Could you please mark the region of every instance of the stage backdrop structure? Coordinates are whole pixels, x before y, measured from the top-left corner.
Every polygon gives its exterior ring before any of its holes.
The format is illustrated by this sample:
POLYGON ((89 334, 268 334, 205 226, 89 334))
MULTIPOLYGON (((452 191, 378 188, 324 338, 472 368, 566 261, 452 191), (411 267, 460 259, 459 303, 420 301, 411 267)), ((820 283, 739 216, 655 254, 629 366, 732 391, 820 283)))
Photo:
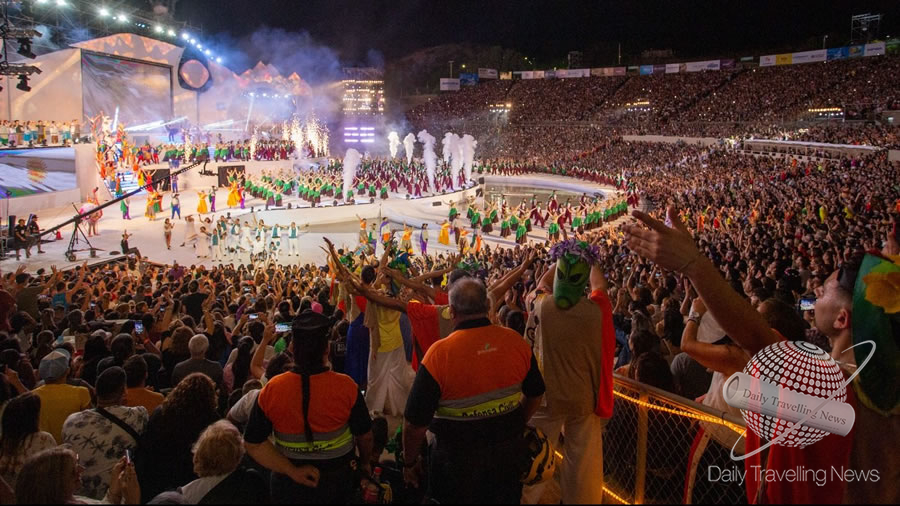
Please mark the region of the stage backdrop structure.
MULTIPOLYGON (((311 94, 310 86, 296 73, 284 77, 274 66, 261 63, 239 75, 197 51, 140 35, 121 33, 77 43, 68 48, 39 56, 28 62, 41 69, 42 73, 31 76, 31 92, 23 92, 5 82, 0 93, 0 119, 17 120, 71 121, 76 118, 86 124, 90 113, 96 114, 97 97, 105 93, 110 104, 103 104, 104 113, 113 118, 117 104, 121 114, 138 106, 129 102, 141 97, 156 114, 167 112, 169 116, 148 119, 147 123, 183 117, 193 125, 207 125, 233 121, 229 128, 242 128, 248 115, 261 106, 257 103, 251 110, 252 93, 261 87, 275 91, 287 97, 300 97, 311 94), (151 88, 149 99, 146 91, 115 90, 108 83, 101 87, 96 78, 99 72, 110 72, 116 87, 122 79, 129 79, 127 88, 151 88), (168 74, 168 97, 163 92, 164 84, 161 69, 168 74)), ((136 119, 121 117, 128 126, 135 126, 136 119)), ((252 121, 269 119, 252 117, 252 121)), ((164 134, 161 126, 158 133, 164 134)))
MULTIPOLYGON (((276 91, 284 98, 278 108, 293 107, 301 97, 312 95, 310 87, 298 74, 283 76, 274 66, 261 63, 239 75, 194 50, 136 34, 122 33, 77 43, 68 48, 38 56, 28 62, 43 71, 30 77, 31 92, 23 92, 4 79, 0 93, 0 119, 27 121, 80 121, 82 135, 90 135, 90 119, 100 112, 131 127, 150 124, 128 135, 139 142, 148 139, 151 143, 166 142, 164 123, 182 118, 215 134, 220 125, 225 138, 248 139, 253 132, 242 132, 246 123, 267 121, 264 103, 254 103, 254 91, 262 89, 276 91)), ((9 192, 20 196, 5 200, 3 212, 8 205, 11 214, 23 214, 80 203, 101 184, 93 144, 75 144, 74 153, 76 188, 62 189, 62 182, 31 181, 31 192, 9 192)), ((185 174, 185 187, 215 185, 193 174, 185 174)), ((43 157, 36 148, 19 156, 30 159, 43 157)), ((47 177, 39 170, 27 175, 47 177)), ((20 188, 11 181, 4 181, 9 186, 20 188)), ((258 162, 267 167, 276 162, 258 162)), ((70 175, 64 183, 72 184, 70 175)))

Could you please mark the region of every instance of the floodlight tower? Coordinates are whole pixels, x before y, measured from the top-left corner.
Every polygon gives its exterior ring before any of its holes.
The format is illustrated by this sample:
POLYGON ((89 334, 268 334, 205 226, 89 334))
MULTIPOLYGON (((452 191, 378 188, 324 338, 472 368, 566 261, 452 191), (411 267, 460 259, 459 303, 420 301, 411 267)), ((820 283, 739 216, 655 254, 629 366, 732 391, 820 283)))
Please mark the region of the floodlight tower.
POLYGON ((868 43, 873 39, 878 37, 880 30, 880 22, 883 15, 877 14, 865 13, 851 16, 851 43, 868 43))

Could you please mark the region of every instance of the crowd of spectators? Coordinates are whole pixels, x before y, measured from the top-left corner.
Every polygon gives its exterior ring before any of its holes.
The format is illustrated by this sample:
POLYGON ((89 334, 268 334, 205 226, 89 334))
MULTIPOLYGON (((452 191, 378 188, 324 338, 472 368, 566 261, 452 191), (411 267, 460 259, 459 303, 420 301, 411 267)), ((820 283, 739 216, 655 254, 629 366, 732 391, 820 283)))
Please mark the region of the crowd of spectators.
MULTIPOLYGON (((223 500, 240 492, 246 501, 264 502, 285 492, 277 480, 265 484, 266 467, 244 453, 239 429, 248 424, 261 386, 291 366, 289 336, 275 327, 312 311, 327 319, 332 339, 330 364, 343 373, 342 346, 352 321, 344 280, 325 264, 194 267, 158 265, 132 260, 61 271, 26 273, 24 267, 3 276, 0 297, 0 393, 4 406, 0 444, 0 475, 20 502, 63 502, 85 498, 116 503, 147 502, 158 496, 192 503, 213 497, 223 500), (129 456, 139 452, 138 466, 129 456)), ((900 167, 882 152, 865 156, 800 161, 791 156, 745 156, 723 148, 628 142, 586 129, 566 143, 533 152, 523 137, 510 139, 508 158, 485 161, 487 169, 519 164, 526 173, 551 171, 594 180, 601 175, 640 195, 660 220, 668 207, 692 232, 699 252, 716 267, 729 288, 764 316, 769 325, 789 340, 808 340, 830 351, 832 336, 816 322, 815 311, 798 311, 798 299, 822 294, 830 275, 853 260, 858 250, 896 250, 896 229, 900 207, 900 167)), ((724 338, 728 324, 713 312, 701 329, 687 324, 687 315, 706 313, 707 297, 689 274, 663 268, 635 252, 625 240, 631 229, 619 222, 577 236, 597 246, 613 309, 617 368, 621 374, 677 394, 697 398, 714 409, 729 410, 713 393, 734 366, 708 358, 710 342, 730 347, 746 363, 747 349, 724 338)), ((533 243, 513 249, 487 247, 463 261, 473 275, 484 278, 494 298, 491 320, 531 337, 541 324, 530 319, 534 291, 552 268, 546 244, 533 243)), ((414 258, 408 273, 449 272, 459 260, 440 255, 414 258)), ((411 367, 419 338, 412 315, 400 316, 406 365, 411 367)), ((433 287, 418 293, 388 290, 406 306, 408 297, 436 298, 443 282, 436 275, 433 287)), ((372 255, 355 258, 391 277, 399 275, 372 255)), ((554 135, 522 127, 522 136, 554 135)), ((715 439, 727 448, 732 441, 724 437, 715 439)), ((368 408, 397 412, 386 405, 368 408)))
MULTIPOLYGON (((585 78, 488 81, 464 88, 459 92, 444 93, 409 112, 406 118, 418 128, 427 128, 431 131, 464 129, 484 135, 478 138, 480 145, 501 146, 505 135, 516 139, 506 143, 519 146, 524 138, 528 145, 542 140, 538 135, 524 136, 522 129, 559 123, 571 129, 589 126, 615 130, 619 134, 650 134, 719 137, 758 137, 833 142, 837 139, 849 144, 869 144, 884 147, 898 147, 897 126, 883 122, 880 116, 883 111, 896 109, 900 101, 893 76, 900 72, 900 57, 888 56, 833 61, 818 63, 687 73, 585 78), (489 114, 490 107, 498 103, 510 104, 509 113, 489 114), (842 109, 839 119, 814 111, 834 107, 842 109), (496 141, 487 140, 491 135, 502 137, 496 141)), ((489 151, 489 156, 501 156, 502 152, 489 151)))

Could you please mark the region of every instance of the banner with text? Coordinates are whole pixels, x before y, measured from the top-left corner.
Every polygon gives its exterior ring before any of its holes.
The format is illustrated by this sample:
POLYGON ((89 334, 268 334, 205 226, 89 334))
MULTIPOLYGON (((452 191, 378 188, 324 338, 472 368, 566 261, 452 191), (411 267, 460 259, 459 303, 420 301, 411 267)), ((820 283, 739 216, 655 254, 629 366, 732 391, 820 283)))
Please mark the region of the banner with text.
POLYGON ((511 72, 501 72, 500 75, 500 79, 503 80, 511 80, 513 75, 514 74, 510 71, 511 72))
POLYGON ((776 65, 790 65, 792 62, 792 54, 788 53, 783 54, 776 54, 776 65))
POLYGON ((882 41, 883 42, 870 43, 865 45, 864 56, 872 56, 885 55, 886 51, 886 44, 882 41))
POLYGON ((498 79, 498 72, 496 69, 484 68, 478 68, 478 75, 479 79, 498 79))
POLYGON ((848 58, 855 58, 864 56, 865 45, 860 44, 858 45, 852 45, 848 47, 849 53, 848 58))
POLYGON ((832 48, 827 49, 827 61, 837 60, 844 59, 848 58, 849 52, 849 47, 845 46, 844 47, 832 48))
POLYGON ((477 84, 479 80, 477 73, 459 73, 460 86, 471 86, 477 84))
POLYGON ((458 91, 460 88, 460 79, 456 78, 440 78, 440 91, 458 91))
POLYGON ((695 72, 709 70, 720 70, 720 60, 709 60, 707 61, 690 62, 686 63, 686 72, 695 72))
POLYGON ((665 73, 670 74, 675 73, 679 73, 680 71, 680 64, 675 63, 677 64, 666 64, 665 67, 665 73))
POLYGON ((652 65, 641 65, 639 71, 640 75, 649 75, 653 73, 653 70, 654 66, 652 65))
POLYGON ((824 62, 827 58, 827 49, 820 49, 818 50, 792 53, 792 64, 798 64, 814 62, 824 62))
POLYGON ((776 63, 776 55, 765 55, 760 57, 759 64, 761 67, 774 66, 776 63))

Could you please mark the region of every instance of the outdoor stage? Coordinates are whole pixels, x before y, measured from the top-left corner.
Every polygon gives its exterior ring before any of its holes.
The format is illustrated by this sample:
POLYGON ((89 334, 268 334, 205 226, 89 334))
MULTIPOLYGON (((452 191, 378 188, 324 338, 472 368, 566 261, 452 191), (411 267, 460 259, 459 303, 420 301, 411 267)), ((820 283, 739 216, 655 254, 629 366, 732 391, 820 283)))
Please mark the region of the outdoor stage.
MULTIPOLYGON (((392 229, 401 231, 404 222, 416 229, 411 239, 418 254, 418 234, 422 223, 428 223, 429 234, 428 253, 457 251, 455 244, 445 246, 437 242, 440 225, 449 213, 448 202, 461 200, 475 195, 479 185, 468 189, 437 196, 407 200, 404 194, 391 194, 389 199, 362 204, 331 206, 331 199, 324 199, 321 207, 312 208, 294 196, 285 198, 284 206, 290 203, 292 208, 265 210, 265 203, 259 199, 249 199, 244 210, 226 208, 227 190, 221 187, 217 193, 217 212, 203 215, 214 221, 225 214, 252 223, 254 219, 287 227, 294 221, 298 226, 309 225, 309 229, 301 235, 299 256, 286 256, 286 247, 278 261, 285 264, 323 262, 326 257, 320 248, 326 236, 339 247, 355 248, 358 243, 358 216, 379 223, 384 215, 392 222, 392 229)), ((111 251, 120 251, 119 245, 123 230, 132 235, 128 244, 150 260, 161 264, 206 265, 221 263, 249 263, 249 255, 245 254, 220 260, 198 259, 191 244, 181 247, 186 228, 184 220, 175 219, 171 250, 166 250, 163 232, 164 219, 170 216, 169 206, 171 194, 166 192, 163 201, 164 212, 158 214, 154 222, 144 216, 145 196, 130 199, 131 220, 123 220, 117 203, 106 208, 98 226, 99 236, 90 238, 91 245, 98 249, 96 258, 90 258, 88 251, 78 251, 76 262, 68 262, 64 256, 74 225, 62 229, 62 239, 43 244, 44 254, 37 254, 33 247, 31 259, 26 259, 23 250, 21 262, 17 262, 13 253, 0 263, 0 269, 6 272, 14 271, 22 263, 31 272, 54 265, 63 269, 87 260, 92 263, 109 259, 111 251)), ((616 189, 566 177, 543 175, 509 177, 486 176, 485 183, 549 189, 577 193, 600 192, 608 196, 615 194, 616 189)), ((71 206, 37 211, 41 229, 50 229, 74 216, 71 206)), ((195 191, 182 191, 180 195, 182 216, 196 215, 198 197, 195 191)), ((512 237, 500 238, 498 225, 491 234, 484 236, 485 245, 515 247, 512 237)), ((546 229, 535 228, 528 236, 530 241, 545 241, 546 229)), ((465 207, 460 205, 460 225, 464 225, 465 207)), ((82 250, 88 247, 82 241, 75 247, 82 250)), ((481 197, 475 203, 481 205, 481 197)))

